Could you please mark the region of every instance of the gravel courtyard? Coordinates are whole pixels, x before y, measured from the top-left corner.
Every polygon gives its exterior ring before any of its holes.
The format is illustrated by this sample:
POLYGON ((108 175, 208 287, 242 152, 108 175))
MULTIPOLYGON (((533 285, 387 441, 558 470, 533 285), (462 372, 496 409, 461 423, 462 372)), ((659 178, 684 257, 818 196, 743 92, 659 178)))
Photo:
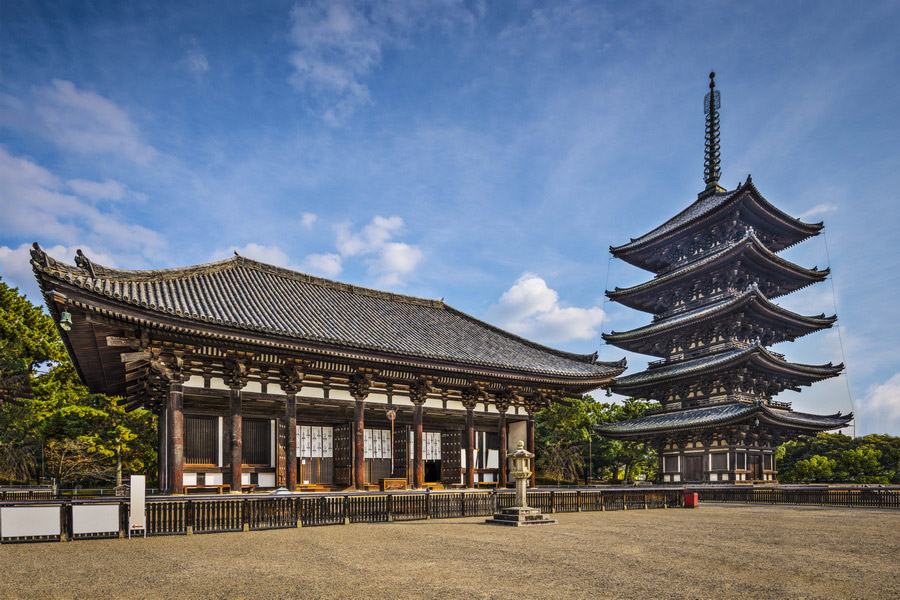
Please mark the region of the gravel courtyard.
POLYGON ((0 546, 0 597, 20 599, 69 598, 559 598, 819 598, 900 599, 900 512, 854 509, 831 509, 707 504, 696 510, 678 509, 556 515, 559 525, 520 529, 483 525, 483 517, 384 524, 366 524, 240 533, 0 546), (527 564, 528 581, 516 574, 527 564))

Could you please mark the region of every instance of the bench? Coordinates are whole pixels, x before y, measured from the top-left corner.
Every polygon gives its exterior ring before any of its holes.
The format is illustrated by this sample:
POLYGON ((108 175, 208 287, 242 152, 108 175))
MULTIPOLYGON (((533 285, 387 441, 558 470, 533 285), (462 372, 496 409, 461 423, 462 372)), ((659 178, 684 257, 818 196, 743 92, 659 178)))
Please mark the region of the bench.
POLYGON ((187 485, 183 486, 183 494, 190 494, 191 490, 201 491, 202 490, 216 490, 220 494, 230 493, 230 485, 226 484, 222 485, 205 484, 203 485, 187 485))

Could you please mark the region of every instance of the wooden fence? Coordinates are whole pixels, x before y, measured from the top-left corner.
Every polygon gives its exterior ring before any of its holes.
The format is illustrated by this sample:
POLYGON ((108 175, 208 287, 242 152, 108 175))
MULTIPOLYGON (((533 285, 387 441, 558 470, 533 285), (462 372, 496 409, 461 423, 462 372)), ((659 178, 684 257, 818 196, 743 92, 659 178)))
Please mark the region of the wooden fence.
POLYGON ((698 492, 700 501, 705 502, 723 502, 822 506, 858 507, 877 508, 900 508, 900 487, 879 488, 789 487, 705 487, 687 488, 691 492, 698 492))
MULTIPOLYGON (((332 525, 468 517, 488 517, 503 508, 513 506, 515 501, 514 491, 494 491, 480 492, 403 492, 379 494, 349 494, 225 497, 147 499, 146 510, 148 536, 180 535, 332 525)), ((561 490, 528 492, 528 503, 546 513, 682 507, 684 489, 668 488, 649 492, 642 490, 561 490)), ((81 539, 73 534, 72 501, 26 501, 0 502, 0 509, 4 506, 32 506, 57 507, 60 513, 62 535, 30 540, 0 538, 0 542, 41 541, 81 539)), ((128 501, 117 500, 121 513, 119 536, 126 536, 128 501)), ((78 501, 82 505, 100 501, 78 501)))

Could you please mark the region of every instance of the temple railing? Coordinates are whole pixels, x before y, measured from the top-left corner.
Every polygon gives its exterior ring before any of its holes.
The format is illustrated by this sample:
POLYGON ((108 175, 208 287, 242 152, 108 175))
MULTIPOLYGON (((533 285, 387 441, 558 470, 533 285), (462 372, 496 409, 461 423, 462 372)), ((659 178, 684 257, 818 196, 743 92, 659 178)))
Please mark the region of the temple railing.
POLYGON ((698 493, 700 501, 709 502, 792 505, 803 505, 882 508, 900 508, 900 487, 877 488, 853 487, 838 488, 832 487, 744 487, 740 486, 716 487, 701 486, 687 490, 698 493))
MULTIPOLYGON (((515 494, 511 489, 467 492, 404 492, 361 494, 333 494, 230 497, 186 497, 148 498, 146 505, 146 533, 151 536, 182 535, 345 524, 469 517, 487 517, 515 504, 515 494)), ((0 502, 0 515, 7 521, 28 516, 15 513, 15 508, 42 507, 45 529, 31 535, 9 535, 0 528, 0 543, 35 541, 56 541, 102 537, 125 537, 128 532, 128 500, 119 498, 106 500, 20 500, 0 502), (72 507, 91 507, 112 513, 111 524, 104 531, 89 535, 83 534, 78 511, 72 507)), ((637 489, 541 489, 528 491, 528 504, 546 513, 557 513, 682 507, 684 488, 667 488, 637 489)))

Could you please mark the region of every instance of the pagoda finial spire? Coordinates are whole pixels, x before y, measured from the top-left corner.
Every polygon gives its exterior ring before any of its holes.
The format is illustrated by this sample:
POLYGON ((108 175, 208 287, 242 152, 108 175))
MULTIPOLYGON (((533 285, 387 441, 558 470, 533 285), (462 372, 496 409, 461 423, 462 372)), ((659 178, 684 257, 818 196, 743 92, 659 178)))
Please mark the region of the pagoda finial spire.
POLYGON ((720 159, 720 141, 719 124, 720 93, 715 88, 715 71, 709 73, 710 82, 709 86, 710 90, 704 98, 704 111, 706 115, 705 146, 704 173, 704 180, 707 186, 702 195, 719 190, 718 182, 721 176, 720 159))

